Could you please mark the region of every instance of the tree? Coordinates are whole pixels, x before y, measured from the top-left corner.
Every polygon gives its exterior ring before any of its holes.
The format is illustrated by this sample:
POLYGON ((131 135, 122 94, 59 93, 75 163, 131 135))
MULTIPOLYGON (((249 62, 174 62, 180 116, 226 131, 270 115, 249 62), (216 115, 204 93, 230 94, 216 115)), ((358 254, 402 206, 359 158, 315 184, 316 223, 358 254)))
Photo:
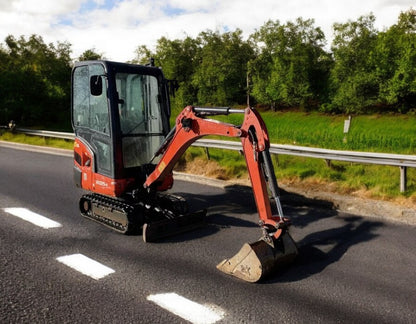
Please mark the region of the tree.
POLYGON ((145 45, 139 45, 135 51, 136 56, 132 61, 132 63, 136 64, 140 64, 144 65, 149 63, 149 59, 155 56, 157 54, 152 53, 145 45))
POLYGON ((165 75, 169 79, 174 80, 180 85, 173 100, 174 106, 179 109, 189 104, 198 105, 225 105, 240 104, 245 102, 246 92, 247 63, 253 58, 253 48, 247 41, 242 41, 242 30, 223 34, 207 30, 200 33, 196 39, 188 37, 182 40, 169 40, 163 37, 158 40, 155 53, 153 53, 144 46, 139 46, 136 51, 136 62, 143 63, 146 57, 154 57, 155 64, 162 67, 165 75))
POLYGON ((70 43, 45 44, 41 36, 33 35, 26 40, 23 36, 17 39, 10 35, 4 39, 7 47, 2 49, 0 57, 2 61, 0 75, 0 111, 4 118, 13 119, 18 123, 28 125, 41 124, 64 124, 68 129, 70 124, 69 107, 70 77, 71 66, 70 53, 70 43))
POLYGON ((380 36, 379 44, 380 52, 388 53, 381 57, 385 60, 379 60, 378 67, 384 67, 384 79, 382 85, 382 99, 388 103, 397 107, 399 111, 406 112, 412 108, 416 108, 416 10, 411 9, 406 12, 401 13, 396 24, 392 26, 380 36))
POLYGON ((198 41, 201 45, 199 60, 192 81, 194 87, 198 88, 198 102, 205 104, 225 105, 240 104, 245 103, 247 90, 246 85, 247 67, 249 62, 253 57, 253 50, 249 43, 242 40, 242 30, 233 31, 222 34, 210 31, 201 32, 198 37, 198 41))
POLYGON ((332 100, 332 105, 333 109, 350 113, 365 111, 365 108, 370 107, 378 103, 380 88, 380 80, 377 71, 377 66, 373 58, 376 52, 377 36, 377 32, 374 27, 375 18, 373 14, 362 16, 356 21, 349 21, 346 23, 337 23, 333 26, 335 36, 332 45, 332 50, 335 60, 335 64, 331 72, 332 100))
POLYGON ((298 18, 295 23, 289 22, 282 26, 279 21, 268 21, 261 28, 252 35, 253 42, 256 46, 256 58, 250 63, 250 72, 253 82, 253 96, 260 102, 267 103, 273 106, 288 107, 314 107, 324 100, 326 94, 328 74, 332 63, 331 58, 324 50, 325 37, 320 28, 314 27, 314 19, 305 20, 298 18))
POLYGON ((195 72, 198 61, 200 49, 199 40, 188 37, 182 40, 169 40, 164 37, 158 39, 155 58, 156 63, 163 67, 163 70, 166 77, 177 82, 178 86, 174 97, 173 104, 177 109, 181 109, 190 104, 197 104, 197 95, 198 91, 192 82, 192 79, 195 72))
POLYGON ((79 56, 78 60, 80 61, 95 60, 99 60, 103 59, 103 55, 96 52, 97 51, 93 48, 94 49, 89 49, 85 51, 79 56))

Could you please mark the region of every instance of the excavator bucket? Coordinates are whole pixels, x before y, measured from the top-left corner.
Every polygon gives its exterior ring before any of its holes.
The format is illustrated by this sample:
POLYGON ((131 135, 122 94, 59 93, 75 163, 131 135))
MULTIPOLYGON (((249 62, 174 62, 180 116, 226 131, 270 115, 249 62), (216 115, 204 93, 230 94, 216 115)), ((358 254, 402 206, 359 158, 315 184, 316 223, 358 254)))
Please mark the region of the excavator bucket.
POLYGON ((296 257, 298 253, 296 245, 289 233, 287 231, 271 244, 262 239, 253 243, 245 243, 238 253, 230 259, 223 260, 216 268, 225 273, 236 277, 248 282, 256 282, 293 261, 296 257))

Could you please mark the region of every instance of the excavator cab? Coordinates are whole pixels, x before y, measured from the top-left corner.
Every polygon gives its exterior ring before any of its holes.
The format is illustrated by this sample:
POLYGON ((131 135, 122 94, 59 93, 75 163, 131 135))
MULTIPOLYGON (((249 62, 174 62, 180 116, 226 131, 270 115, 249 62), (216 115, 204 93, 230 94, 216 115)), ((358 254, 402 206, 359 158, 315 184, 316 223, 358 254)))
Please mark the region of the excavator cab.
POLYGON ((234 109, 227 107, 185 107, 177 117, 173 129, 169 123, 170 113, 169 86, 160 69, 153 66, 144 66, 104 61, 83 61, 75 64, 72 73, 72 123, 75 134, 74 149, 74 181, 77 186, 89 192, 79 199, 80 215, 105 225, 121 233, 134 233, 141 229, 144 241, 149 242, 201 226, 204 222, 206 211, 189 212, 186 201, 181 197, 166 191, 173 186, 173 167, 181 156, 191 144, 203 136, 216 135, 240 139, 252 186, 262 232, 261 240, 245 245, 235 256, 220 263, 217 268, 226 273, 250 282, 256 282, 282 265, 290 262, 297 256, 297 248, 288 231, 290 220, 284 216, 280 203, 277 184, 269 151, 270 144, 266 127, 259 113, 252 108, 234 109), (245 114, 242 125, 237 126, 206 118, 215 115, 227 115, 232 113, 245 114), (270 195, 276 206, 277 214, 272 211, 270 195))
POLYGON ((77 162, 74 167, 74 178, 77 186, 95 192, 117 197, 122 195, 139 181, 144 182, 146 170, 152 157, 170 130, 169 122, 170 110, 168 86, 161 69, 151 66, 142 66, 103 61, 86 61, 76 63, 72 73, 72 123, 76 136, 74 157, 77 162))

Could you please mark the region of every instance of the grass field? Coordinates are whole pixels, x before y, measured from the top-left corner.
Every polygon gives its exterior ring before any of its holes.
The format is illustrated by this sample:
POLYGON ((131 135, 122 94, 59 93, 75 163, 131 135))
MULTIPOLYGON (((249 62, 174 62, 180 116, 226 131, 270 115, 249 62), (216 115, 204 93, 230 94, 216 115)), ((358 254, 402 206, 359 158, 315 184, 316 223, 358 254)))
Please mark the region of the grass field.
MULTIPOLYGON (((286 112, 261 112, 262 116, 268 129, 271 142, 279 144, 291 144, 332 149, 361 151, 384 152, 402 154, 416 154, 416 116, 410 115, 383 115, 353 116, 351 122, 349 133, 344 135, 344 120, 348 119, 348 116, 332 116, 318 113, 286 112)), ((235 114, 221 119, 236 124, 241 123, 242 117, 235 114)))
MULTIPOLYGON (((402 154, 416 154, 416 116, 408 115, 381 115, 353 116, 348 134, 344 134, 344 121, 349 117, 345 116, 333 116, 316 113, 290 112, 261 112, 266 123, 272 143, 281 144, 290 144, 331 149, 378 152, 402 154)), ((317 184, 330 187, 337 192, 348 193, 357 193, 371 197, 387 199, 400 198, 408 198, 416 203, 416 169, 408 169, 407 193, 399 193, 400 172, 398 167, 356 164, 332 161, 329 167, 323 160, 282 155, 274 158, 276 174, 279 181, 290 183, 297 182, 306 185, 317 184)), ((247 177, 244 159, 238 153, 221 150, 210 149, 210 159, 219 165, 220 171, 217 167, 218 177, 227 179, 233 177, 242 178, 247 177)), ((188 163, 197 159, 206 159, 204 149, 194 148, 184 156, 188 163)), ((242 122, 242 115, 231 115, 220 119, 237 125, 242 122)), ((216 169, 212 167, 207 170, 216 169)))

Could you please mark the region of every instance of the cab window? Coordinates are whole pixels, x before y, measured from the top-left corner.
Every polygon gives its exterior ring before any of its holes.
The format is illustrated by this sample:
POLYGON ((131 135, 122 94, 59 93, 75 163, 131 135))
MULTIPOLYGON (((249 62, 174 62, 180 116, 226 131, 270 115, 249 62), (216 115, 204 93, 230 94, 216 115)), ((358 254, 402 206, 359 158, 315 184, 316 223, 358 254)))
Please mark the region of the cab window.
POLYGON ((116 82, 118 101, 118 108, 120 124, 122 135, 123 164, 125 168, 135 167, 149 163, 157 149, 158 149, 164 139, 161 106, 161 97, 158 80, 155 76, 123 73, 116 74, 116 82))
POLYGON ((80 66, 76 68, 73 74, 73 123, 75 127, 86 127, 104 134, 110 134, 109 119, 109 113, 107 101, 107 95, 105 78, 104 76, 105 72, 103 66, 98 64, 94 64, 87 66, 80 66), (102 86, 102 92, 98 95, 92 95, 90 89, 90 80, 93 75, 103 79, 102 86))

